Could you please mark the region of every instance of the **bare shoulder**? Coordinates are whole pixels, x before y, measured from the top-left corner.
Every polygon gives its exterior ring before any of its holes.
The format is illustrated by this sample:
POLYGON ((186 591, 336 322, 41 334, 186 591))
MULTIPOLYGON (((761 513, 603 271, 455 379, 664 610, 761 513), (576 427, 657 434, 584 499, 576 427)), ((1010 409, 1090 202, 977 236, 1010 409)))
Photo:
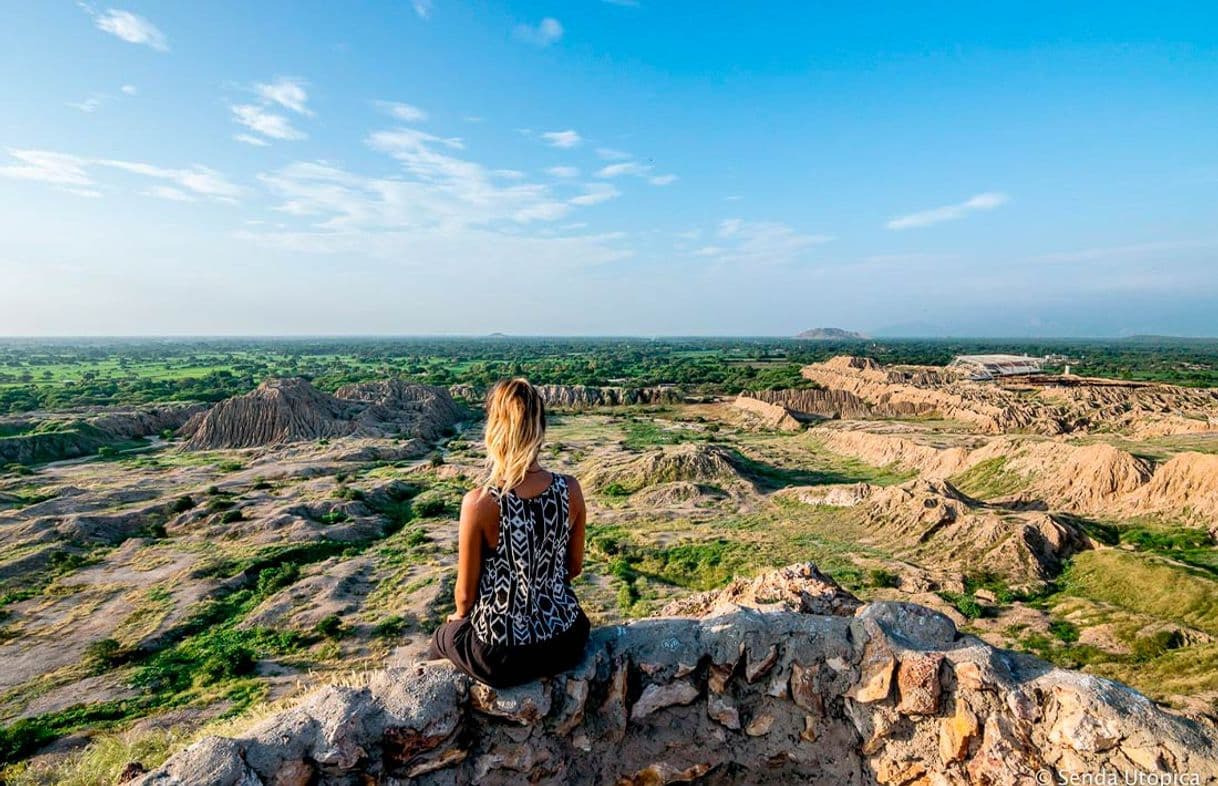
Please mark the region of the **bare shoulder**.
POLYGON ((569 491, 570 498, 573 499, 583 500, 583 493, 582 488, 577 478, 572 475, 563 475, 569 491))
POLYGON ((493 493, 485 487, 478 487, 467 492, 464 496, 462 503, 462 510, 472 514, 479 520, 485 521, 489 518, 498 518, 498 503, 493 493))

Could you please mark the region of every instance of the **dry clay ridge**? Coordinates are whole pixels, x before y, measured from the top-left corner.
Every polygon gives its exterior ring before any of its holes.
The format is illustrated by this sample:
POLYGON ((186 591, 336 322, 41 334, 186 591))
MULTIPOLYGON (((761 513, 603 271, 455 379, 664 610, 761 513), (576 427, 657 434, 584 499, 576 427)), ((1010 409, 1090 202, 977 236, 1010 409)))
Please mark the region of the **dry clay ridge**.
POLYGON ((206 737, 137 782, 144 786, 238 786, 372 783, 453 784, 759 784, 925 786, 938 783, 1020 786, 1086 773, 1181 775, 1203 784, 1218 778, 1218 745, 1212 728, 1162 712, 1144 697, 1116 683, 1053 668, 1033 658, 1000 651, 958 631, 949 619, 921 606, 896 603, 862 604, 808 564, 796 565, 678 604, 670 611, 685 614, 595 630, 582 662, 568 673, 508 690, 495 690, 471 681, 440 660, 366 674, 348 684, 327 687, 234 737, 206 737))

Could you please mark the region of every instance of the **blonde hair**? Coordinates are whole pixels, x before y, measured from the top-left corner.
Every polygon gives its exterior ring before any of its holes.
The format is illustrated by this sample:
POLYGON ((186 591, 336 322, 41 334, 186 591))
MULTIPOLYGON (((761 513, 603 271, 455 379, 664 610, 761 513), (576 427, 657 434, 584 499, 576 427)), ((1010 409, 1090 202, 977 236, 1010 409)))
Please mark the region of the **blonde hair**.
POLYGON ((546 423, 544 402, 539 392, 524 378, 514 378, 496 383, 488 393, 485 406, 486 412, 485 444, 487 451, 487 486, 507 491, 523 482, 531 465, 536 460, 544 438, 546 423))

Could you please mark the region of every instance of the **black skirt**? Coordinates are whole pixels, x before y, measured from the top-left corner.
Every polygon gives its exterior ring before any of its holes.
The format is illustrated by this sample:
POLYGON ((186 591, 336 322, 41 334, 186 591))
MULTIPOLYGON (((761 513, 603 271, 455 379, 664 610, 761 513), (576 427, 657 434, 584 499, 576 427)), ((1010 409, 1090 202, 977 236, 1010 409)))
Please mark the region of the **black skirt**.
POLYGON ((477 638, 467 618, 446 622, 434 632, 430 656, 447 658, 463 672, 477 680, 497 688, 510 687, 569 670, 579 663, 582 658, 590 630, 590 622, 581 610, 571 627, 553 638, 544 641, 512 646, 485 644, 477 638))

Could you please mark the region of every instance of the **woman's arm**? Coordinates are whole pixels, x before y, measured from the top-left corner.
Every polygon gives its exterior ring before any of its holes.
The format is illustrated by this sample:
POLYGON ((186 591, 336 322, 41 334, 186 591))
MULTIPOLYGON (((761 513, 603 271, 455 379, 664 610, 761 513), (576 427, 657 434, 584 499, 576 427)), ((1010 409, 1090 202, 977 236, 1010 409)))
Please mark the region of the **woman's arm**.
POLYGON ((498 507, 484 490, 476 489, 467 493, 463 499, 459 525, 459 551, 457 577, 454 592, 455 610, 448 620, 465 618, 472 609, 477 595, 488 514, 487 500, 497 525, 498 507))
POLYGON ((576 479, 572 477, 568 479, 569 497, 569 509, 570 539, 568 553, 568 578, 574 578, 581 574, 584 559, 585 541, 586 506, 581 487, 576 479))

